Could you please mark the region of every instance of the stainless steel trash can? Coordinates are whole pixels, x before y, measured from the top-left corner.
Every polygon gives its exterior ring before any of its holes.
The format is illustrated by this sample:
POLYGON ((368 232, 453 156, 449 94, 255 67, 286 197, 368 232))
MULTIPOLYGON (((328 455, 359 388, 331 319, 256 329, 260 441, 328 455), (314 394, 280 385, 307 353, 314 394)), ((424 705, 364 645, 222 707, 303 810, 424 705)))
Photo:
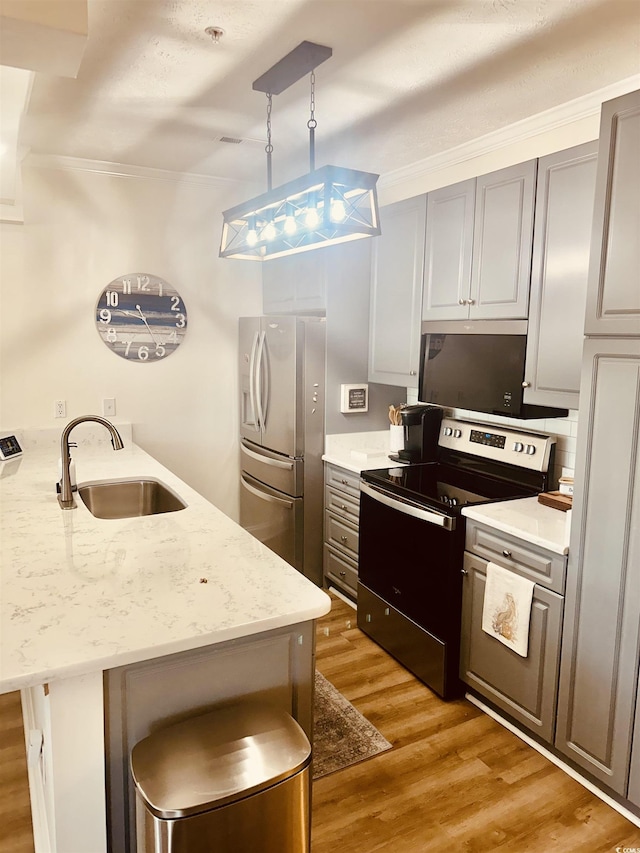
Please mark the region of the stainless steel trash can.
POLYGON ((310 853, 310 769, 311 747, 305 733, 289 714, 248 702, 224 708, 187 720, 158 731, 136 744, 131 753, 131 770, 136 789, 137 851, 141 853, 310 853))

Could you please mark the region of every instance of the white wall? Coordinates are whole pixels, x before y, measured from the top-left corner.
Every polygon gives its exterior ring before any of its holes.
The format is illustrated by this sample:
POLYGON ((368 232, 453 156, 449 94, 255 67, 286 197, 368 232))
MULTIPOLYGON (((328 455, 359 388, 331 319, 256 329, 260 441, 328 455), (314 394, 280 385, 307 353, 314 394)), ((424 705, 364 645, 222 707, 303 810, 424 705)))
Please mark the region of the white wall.
POLYGON ((260 264, 218 259, 222 210, 244 197, 246 190, 230 184, 170 175, 127 176, 40 165, 23 167, 24 225, 3 224, 0 337, 0 423, 3 428, 58 426, 81 414, 102 414, 102 398, 116 397, 116 421, 132 422, 135 441, 233 518, 237 518, 237 317, 262 311, 260 264), (110 352, 96 332, 94 318, 96 301, 103 288, 118 275, 136 272, 154 273, 171 283, 183 295, 188 311, 188 332, 179 349, 164 362, 130 363, 110 352), (66 399, 66 420, 54 420, 53 402, 66 399))

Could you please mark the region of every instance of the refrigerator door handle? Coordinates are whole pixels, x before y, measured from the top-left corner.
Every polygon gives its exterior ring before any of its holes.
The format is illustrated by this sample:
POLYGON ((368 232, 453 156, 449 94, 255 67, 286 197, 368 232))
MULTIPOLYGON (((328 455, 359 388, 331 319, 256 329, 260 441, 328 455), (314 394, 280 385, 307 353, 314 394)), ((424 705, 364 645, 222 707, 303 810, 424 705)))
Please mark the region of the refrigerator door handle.
POLYGON ((288 462, 270 458, 249 449, 245 446, 241 444, 241 452, 247 455, 251 458, 263 464, 274 467, 281 468, 291 471, 294 467, 293 462, 288 462))
POLYGON ((257 406, 256 395, 256 352, 258 343, 259 333, 255 332, 250 356, 249 369, 249 385, 250 403, 255 424, 255 429, 258 433, 261 429, 260 416, 257 406))
POLYGON ((263 398, 262 393, 264 384, 265 396, 268 401, 268 373, 265 358, 265 346, 266 332, 262 330, 259 334, 259 338, 256 361, 256 396, 258 411, 258 417, 260 424, 260 428, 264 430, 266 426, 266 410, 263 406, 263 398))
POLYGON ((268 502, 277 503, 287 509, 293 509, 293 502, 273 495, 268 494, 254 487, 247 482, 243 475, 241 475, 241 483, 244 488, 259 498, 268 502))

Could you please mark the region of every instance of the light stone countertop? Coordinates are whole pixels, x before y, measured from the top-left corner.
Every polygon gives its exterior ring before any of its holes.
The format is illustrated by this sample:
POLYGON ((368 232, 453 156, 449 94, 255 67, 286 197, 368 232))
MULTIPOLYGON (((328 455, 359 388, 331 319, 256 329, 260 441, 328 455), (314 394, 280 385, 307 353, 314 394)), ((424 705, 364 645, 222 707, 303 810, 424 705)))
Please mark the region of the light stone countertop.
POLYGON ((185 510, 145 517, 111 520, 94 518, 76 494, 77 509, 61 510, 55 493, 60 430, 40 441, 35 433, 17 433, 24 449, 23 457, 0 464, 0 693, 235 639, 318 618, 330 610, 330 597, 128 439, 131 433, 117 423, 126 448, 114 453, 106 430, 96 425, 94 438, 84 438, 84 424, 70 434, 80 445, 72 452, 76 465, 78 483, 109 478, 153 477, 167 484, 188 504, 185 510))
POLYGON ((363 470, 396 467, 398 463, 389 458, 389 430, 367 432, 327 435, 325 439, 325 450, 322 460, 357 473, 363 470))
POLYGON ((571 519, 571 511, 565 512, 543 505, 534 497, 503 501, 482 505, 462 508, 462 514, 469 518, 544 548, 552 552, 564 555, 569 552, 569 538, 571 519))

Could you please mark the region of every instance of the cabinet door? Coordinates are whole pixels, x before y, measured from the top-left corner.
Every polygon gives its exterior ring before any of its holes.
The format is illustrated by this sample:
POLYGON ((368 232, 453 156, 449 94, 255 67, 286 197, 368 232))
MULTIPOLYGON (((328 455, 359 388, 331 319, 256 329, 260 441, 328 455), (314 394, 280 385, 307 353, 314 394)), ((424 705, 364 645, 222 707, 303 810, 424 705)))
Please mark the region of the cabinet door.
POLYGON ((640 335, 640 90, 604 103, 601 115, 596 196, 592 237, 585 333, 589 335, 640 335))
POLYGON ((398 386, 417 388, 420 350, 420 316, 424 260, 426 196, 422 195, 381 208, 380 215, 382 234, 375 239, 372 263, 371 311, 370 322, 369 381, 398 386))
POLYGON ((640 628, 640 341, 618 340, 595 340, 586 342, 581 393, 581 415, 567 584, 556 746, 620 795, 626 791, 637 683, 640 628))
POLYGON ((321 251, 303 253, 283 258, 273 259, 262 264, 263 295, 263 310, 265 314, 284 314, 311 315, 324 314, 326 309, 326 271, 328 259, 326 248, 321 251))
POLYGON ((526 359, 524 403, 578 409, 578 404, 584 334, 584 321, 596 175, 597 145, 596 141, 540 158, 538 165, 536 206, 526 359))
POLYGON ((528 650, 527 657, 522 657, 482 630, 482 618, 486 580, 486 561, 465 553, 463 593, 460 678, 477 692, 499 707, 524 726, 551 743, 554 730, 563 600, 561 596, 536 585, 531 607, 528 650))
POLYGON ((474 178, 429 193, 427 197, 427 208, 424 287, 422 319, 429 320, 468 319, 468 300, 470 290, 476 179, 474 178))
POLYGON ((532 247, 534 204, 537 161, 533 160, 476 178, 476 188, 473 251, 469 315, 470 319, 527 318, 528 305, 532 247))

